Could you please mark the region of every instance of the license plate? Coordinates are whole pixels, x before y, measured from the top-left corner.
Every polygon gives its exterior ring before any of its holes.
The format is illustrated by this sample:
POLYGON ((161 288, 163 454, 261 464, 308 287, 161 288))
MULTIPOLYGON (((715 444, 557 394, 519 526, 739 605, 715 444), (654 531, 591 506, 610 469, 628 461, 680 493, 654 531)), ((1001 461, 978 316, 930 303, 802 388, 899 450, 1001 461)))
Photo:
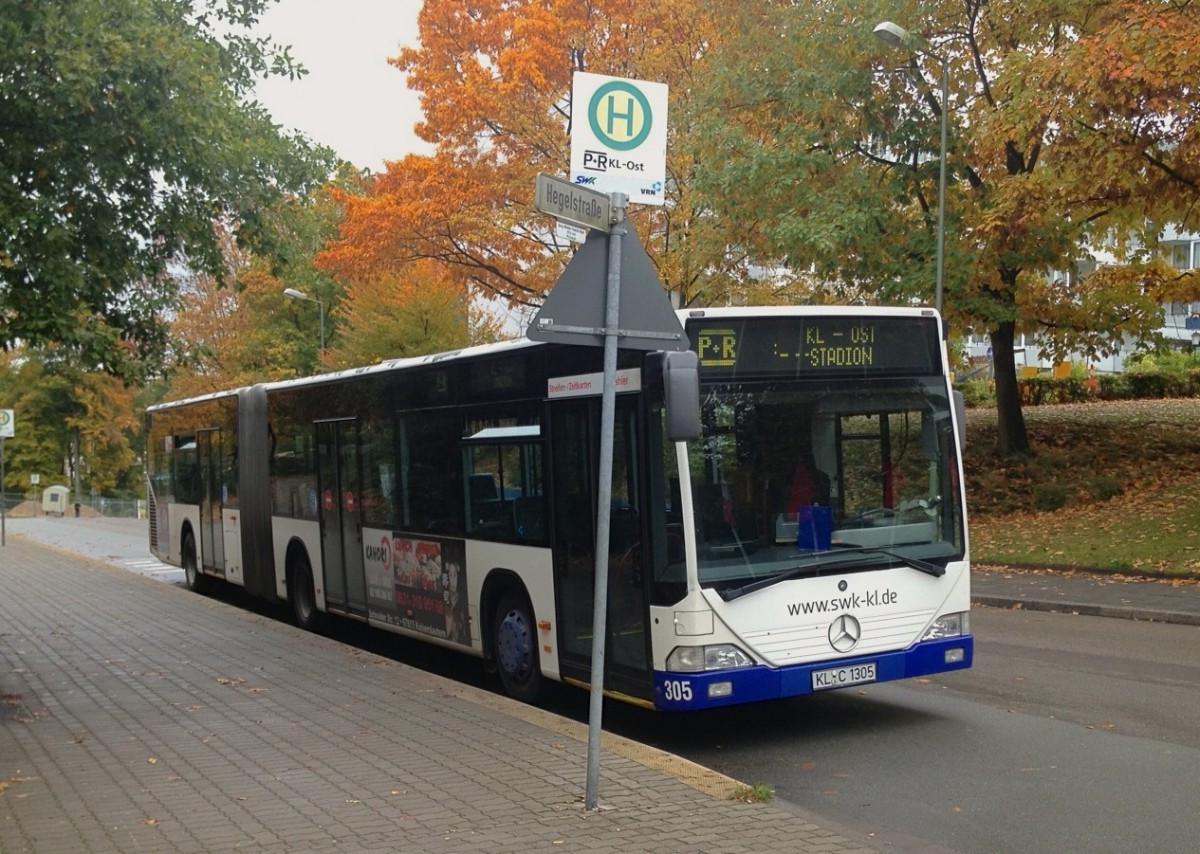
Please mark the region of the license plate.
POLYGON ((876 662, 864 663, 820 670, 812 672, 812 689, 816 691, 874 682, 876 681, 876 662))

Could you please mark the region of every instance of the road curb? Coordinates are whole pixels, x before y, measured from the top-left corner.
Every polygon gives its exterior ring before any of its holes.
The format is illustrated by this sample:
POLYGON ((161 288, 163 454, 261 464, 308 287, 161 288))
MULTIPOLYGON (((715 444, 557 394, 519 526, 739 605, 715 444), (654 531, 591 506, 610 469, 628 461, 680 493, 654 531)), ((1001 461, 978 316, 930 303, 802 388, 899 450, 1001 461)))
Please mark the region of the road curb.
POLYGON ((1051 601, 1035 599, 1020 599, 1008 597, 987 595, 974 595, 972 601, 974 605, 1012 610, 1022 610, 1095 616, 1200 627, 1200 614, 1163 610, 1067 601, 1051 601))

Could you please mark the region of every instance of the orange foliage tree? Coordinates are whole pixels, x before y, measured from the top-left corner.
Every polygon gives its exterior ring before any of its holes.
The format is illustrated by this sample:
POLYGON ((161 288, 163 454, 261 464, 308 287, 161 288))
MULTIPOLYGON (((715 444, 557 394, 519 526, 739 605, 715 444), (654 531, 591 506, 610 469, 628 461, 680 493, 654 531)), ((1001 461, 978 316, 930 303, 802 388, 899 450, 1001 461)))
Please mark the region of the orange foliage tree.
POLYGON ((328 246, 318 261, 343 281, 401 280, 405 264, 424 258, 440 267, 442 280, 522 306, 537 306, 562 270, 570 247, 556 237, 550 219, 533 211, 535 173, 565 174, 569 159, 572 74, 575 70, 663 82, 670 87, 672 119, 669 133, 666 205, 659 207, 633 207, 630 214, 666 287, 679 293, 683 303, 716 302, 742 285, 743 265, 731 254, 719 222, 696 203, 688 184, 697 164, 673 141, 689 131, 673 118, 684 115, 693 70, 717 35, 717 25, 698 0, 651 2, 644 0, 481 0, 467 5, 454 0, 425 0, 419 19, 421 46, 404 50, 391 62, 409 77, 409 86, 420 92, 425 121, 416 127, 420 136, 436 146, 433 156, 410 155, 388 165, 383 173, 365 178, 358 191, 339 194, 345 212, 339 237, 328 246))

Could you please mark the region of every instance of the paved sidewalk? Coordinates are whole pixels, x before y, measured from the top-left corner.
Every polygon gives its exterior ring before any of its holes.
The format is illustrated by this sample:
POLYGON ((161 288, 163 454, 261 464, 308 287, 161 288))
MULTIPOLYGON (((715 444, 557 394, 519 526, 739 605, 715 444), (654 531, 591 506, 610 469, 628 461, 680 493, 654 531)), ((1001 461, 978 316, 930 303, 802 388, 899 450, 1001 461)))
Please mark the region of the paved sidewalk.
POLYGON ((685 761, 605 734, 597 812, 581 809, 586 769, 586 726, 446 680, 113 566, 12 538, 0 552, 0 852, 344 852, 586 851, 593 852, 855 852, 871 850, 863 843, 824 829, 819 820, 784 802, 742 803, 728 799, 735 782, 685 761))
POLYGON ((1174 582, 1137 576, 1082 571, 1056 570, 1009 569, 976 565, 972 575, 972 599, 975 604, 997 607, 1060 612, 1200 626, 1200 584, 1195 580, 1174 582))

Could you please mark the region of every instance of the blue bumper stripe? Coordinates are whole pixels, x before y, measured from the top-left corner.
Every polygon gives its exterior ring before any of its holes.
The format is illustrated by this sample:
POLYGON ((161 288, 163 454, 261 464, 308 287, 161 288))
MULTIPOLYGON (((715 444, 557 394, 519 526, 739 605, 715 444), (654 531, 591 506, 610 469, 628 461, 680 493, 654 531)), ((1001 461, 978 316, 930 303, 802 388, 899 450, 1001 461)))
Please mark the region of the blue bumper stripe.
POLYGON ((656 709, 676 711, 704 709, 813 693, 812 672, 833 667, 849 667, 873 662, 876 666, 876 682, 883 682, 969 668, 973 658, 973 635, 918 643, 905 650, 875 655, 775 668, 763 665, 733 670, 702 673, 681 673, 654 671, 656 709), (725 696, 710 697, 710 686, 715 683, 731 683, 733 689, 725 696), (962 650, 962 660, 949 664, 945 661, 947 650, 962 650))

